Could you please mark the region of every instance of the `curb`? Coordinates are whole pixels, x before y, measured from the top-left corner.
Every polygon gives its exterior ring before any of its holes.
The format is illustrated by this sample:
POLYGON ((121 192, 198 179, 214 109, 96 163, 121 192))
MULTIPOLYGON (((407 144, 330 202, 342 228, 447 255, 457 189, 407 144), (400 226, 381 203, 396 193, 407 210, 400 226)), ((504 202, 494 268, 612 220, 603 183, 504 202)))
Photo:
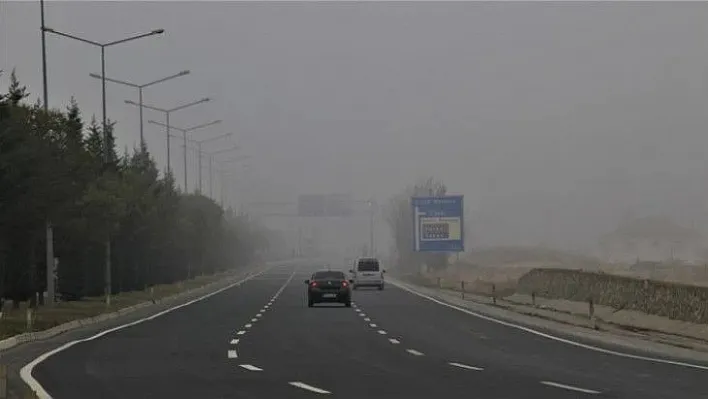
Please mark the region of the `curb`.
POLYGON ((185 291, 158 299, 153 301, 149 300, 135 305, 123 308, 113 312, 100 314, 96 316, 79 319, 64 323, 46 330, 19 334, 0 341, 0 352, 13 348, 19 345, 48 339, 69 331, 83 327, 100 323, 133 313, 141 309, 162 304, 168 304, 201 292, 208 291, 221 285, 227 285, 232 281, 250 275, 270 266, 277 264, 277 261, 268 265, 261 265, 239 273, 235 273, 225 276, 225 280, 219 280, 185 291))

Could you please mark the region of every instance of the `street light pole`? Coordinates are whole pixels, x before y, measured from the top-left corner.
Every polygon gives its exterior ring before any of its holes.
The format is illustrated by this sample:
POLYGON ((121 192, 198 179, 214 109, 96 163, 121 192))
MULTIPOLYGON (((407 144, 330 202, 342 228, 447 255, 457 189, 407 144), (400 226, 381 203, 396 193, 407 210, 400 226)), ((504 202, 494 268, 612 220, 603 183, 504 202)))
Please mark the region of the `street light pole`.
MULTIPOLYGON (((108 141, 108 131, 106 109, 106 88, 105 65, 105 49, 108 47, 147 37, 164 33, 164 29, 159 29, 110 42, 105 43, 101 43, 51 29, 43 25, 42 30, 60 36, 92 45, 101 49, 101 61, 102 101, 102 111, 104 151, 104 164, 108 167, 110 148, 110 144, 108 141)), ((112 284, 110 228, 106 230, 105 251, 106 256, 105 265, 104 287, 106 306, 110 306, 112 284)))
POLYGON ((194 126, 190 128, 180 128, 166 124, 161 123, 153 120, 149 120, 148 123, 154 124, 166 127, 169 132, 169 129, 174 129, 182 132, 183 144, 184 151, 183 152, 184 160, 183 158, 184 166, 184 193, 188 192, 187 167, 187 133, 193 131, 211 126, 222 123, 222 120, 216 120, 206 123, 194 126))
MULTIPOLYGON (((46 260, 45 269, 46 267, 46 274, 47 296, 45 304, 49 306, 53 306, 55 301, 55 270, 53 228, 51 220, 48 217, 45 222, 46 260)), ((42 68, 43 92, 43 107, 45 114, 49 114, 48 97, 48 79, 47 64, 45 18, 45 11, 44 0, 40 0, 41 38, 42 68)))
MULTIPOLYGON (((128 100, 123 101, 127 104, 156 111, 161 112, 165 114, 165 123, 154 123, 166 127, 166 141, 167 163, 167 169, 168 173, 171 173, 171 168, 170 131, 171 127, 170 122, 170 115, 174 112, 181 110, 203 103, 211 101, 211 99, 207 97, 169 109, 160 108, 155 106, 147 105, 128 100)), ((164 79, 160 81, 166 80, 164 79)))
MULTIPOLYGON (((170 80, 190 74, 190 70, 185 70, 178 73, 171 75, 143 84, 138 84, 127 81, 105 77, 106 81, 131 87, 138 89, 139 108, 140 120, 140 142, 141 148, 144 144, 144 139, 143 106, 143 89, 170 80)), ((92 73, 88 75, 97 79, 102 79, 102 75, 92 73)))
MULTIPOLYGON (((232 136, 234 133, 227 133, 221 135, 197 141, 188 138, 187 141, 197 145, 196 151, 198 163, 197 166, 197 173, 199 177, 198 184, 198 189, 201 194, 202 190, 202 157, 205 155, 209 155, 210 165, 209 174, 210 172, 210 178, 209 182, 210 186, 210 198, 211 196, 211 186, 212 182, 211 177, 213 156, 217 154, 238 150, 239 149, 238 145, 231 148, 224 149, 209 153, 202 151, 202 144, 228 137, 232 136)), ((186 129, 180 129, 175 127, 175 129, 184 130, 186 129)))

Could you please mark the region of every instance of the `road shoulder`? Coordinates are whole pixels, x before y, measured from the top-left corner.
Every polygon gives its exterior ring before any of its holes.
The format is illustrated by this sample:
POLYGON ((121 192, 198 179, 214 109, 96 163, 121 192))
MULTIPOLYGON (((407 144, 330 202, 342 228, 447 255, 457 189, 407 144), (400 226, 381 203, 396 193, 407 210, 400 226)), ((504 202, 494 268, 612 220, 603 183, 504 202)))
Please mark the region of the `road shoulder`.
POLYGON ((606 331, 593 328, 590 320, 585 319, 584 323, 576 322, 567 315, 555 311, 556 315, 543 315, 531 313, 525 313, 514 307, 503 304, 499 301, 497 305, 492 304, 490 298, 466 293, 463 300, 461 293, 452 291, 421 286, 401 279, 390 277, 389 281, 393 284, 419 295, 426 296, 451 306, 460 308, 503 323, 511 323, 522 328, 535 329, 542 333, 552 333, 564 339, 575 341, 581 344, 598 345, 615 351, 626 350, 648 356, 652 355, 682 361, 708 363, 708 353, 689 348, 677 346, 649 339, 642 335, 619 329, 606 331))
POLYGON ((81 323, 47 334, 36 333, 23 339, 22 345, 14 345, 0 351, 0 361, 8 368, 7 376, 8 398, 27 398, 28 388, 20 375, 21 368, 43 354, 53 350, 72 341, 84 339, 95 334, 159 314, 168 310, 199 299, 204 296, 224 289, 230 286, 235 285, 261 273, 278 264, 277 262, 257 265, 233 271, 232 275, 218 281, 156 301, 127 311, 117 312, 111 316, 96 317, 94 321, 89 323, 81 323))

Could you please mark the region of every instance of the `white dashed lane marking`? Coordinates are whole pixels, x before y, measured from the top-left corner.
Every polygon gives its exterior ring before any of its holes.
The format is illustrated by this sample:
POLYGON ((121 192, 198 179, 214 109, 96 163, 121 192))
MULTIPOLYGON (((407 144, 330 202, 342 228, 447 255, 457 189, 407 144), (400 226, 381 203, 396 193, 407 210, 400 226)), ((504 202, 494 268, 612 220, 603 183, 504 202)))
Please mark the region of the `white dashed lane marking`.
POLYGON ((250 371, 262 371, 264 370, 260 368, 249 364, 241 364, 240 367, 250 371))
POLYGON ((246 323, 245 328, 251 328, 252 326, 252 324, 247 324, 246 323))
POLYGON ((330 394, 330 392, 298 381, 294 381, 296 382, 289 382, 290 385, 299 388, 310 391, 315 393, 324 394, 330 394))
POLYGON ((415 356, 421 356, 425 355, 423 353, 413 349, 407 349, 406 351, 411 354, 415 356))
POLYGON ((553 387, 563 389, 589 394, 600 394, 600 392, 598 391, 582 388, 572 386, 558 383, 549 381, 541 381, 541 385, 542 384, 553 387))
POLYGON ((240 331, 239 332, 238 330, 237 335, 242 335, 246 334, 246 331, 242 330, 240 331))
POLYGON ((483 371, 483 368, 476 367, 463 364, 454 362, 450 362, 449 365, 460 368, 470 370, 479 371, 483 371))
POLYGON ((250 320, 252 321, 250 322, 255 322, 253 323, 257 322, 257 318, 254 318, 250 320))
POLYGON ((230 342, 231 345, 237 345, 239 343, 239 339, 232 339, 230 342))
POLYGON ((387 332, 383 330, 379 330, 378 333, 382 335, 386 335, 387 333, 387 332))
POLYGON ((227 355, 227 356, 229 359, 238 358, 238 355, 236 350, 228 350, 227 355))
POLYGON ((370 327, 375 328, 377 327, 377 325, 373 323, 370 323, 370 327))
POLYGON ((396 339, 392 338, 390 338, 389 341, 393 344, 400 344, 400 341, 396 339))

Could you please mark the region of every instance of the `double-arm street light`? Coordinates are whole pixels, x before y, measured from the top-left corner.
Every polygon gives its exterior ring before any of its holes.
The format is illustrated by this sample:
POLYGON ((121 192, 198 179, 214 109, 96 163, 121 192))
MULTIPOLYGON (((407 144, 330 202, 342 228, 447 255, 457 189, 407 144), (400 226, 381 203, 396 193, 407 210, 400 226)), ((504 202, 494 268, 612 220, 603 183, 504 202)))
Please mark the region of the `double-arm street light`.
MULTIPOLYGON (((199 177, 198 182, 198 191, 202 193, 202 158, 205 154, 209 156, 209 197, 212 197, 212 176, 213 172, 212 168, 213 158, 214 155, 226 152, 230 152, 238 150, 240 147, 236 145, 230 148, 214 151, 216 152, 208 152, 202 151, 202 144, 213 141, 232 136, 234 133, 227 133, 222 135, 206 139, 200 140, 187 139, 188 142, 195 144, 197 153, 198 164, 197 165, 197 173, 199 177)), ((181 137, 173 135, 176 139, 181 137)))
POLYGON ((167 169, 168 173, 171 173, 170 128, 170 115, 175 112, 181 110, 207 102, 211 101, 211 99, 207 97, 168 109, 161 108, 154 106, 142 104, 129 100, 123 101, 128 104, 156 111, 161 112, 165 114, 165 123, 161 125, 166 127, 166 141, 167 163, 167 169))
MULTIPOLYGON (((215 125, 222 123, 222 120, 216 120, 206 123, 198 125, 188 128, 181 128, 173 126, 163 123, 152 120, 149 120, 148 123, 154 124, 165 127, 168 129, 173 129, 182 132, 183 136, 183 142, 184 150, 183 154, 184 158, 183 160, 184 164, 184 191, 188 193, 187 174, 187 133, 200 129, 215 125)), ((169 139, 169 132, 168 137, 169 139)))
MULTIPOLYGON (((221 179, 220 188, 220 203, 223 208, 224 204, 227 200, 226 196, 227 192, 227 183, 228 177, 232 176, 238 173, 235 169, 231 169, 220 168, 215 171, 220 174, 221 179)), ((250 158, 250 155, 242 155, 222 162, 222 164, 231 163, 242 161, 250 158)), ((244 168, 248 167, 248 163, 243 165, 244 168)))
POLYGON ((143 146, 145 142, 144 139, 143 112, 143 89, 148 87, 190 74, 190 70, 184 70, 184 71, 142 84, 138 84, 128 81, 105 77, 105 78, 98 74, 92 73, 89 75, 93 78, 100 79, 104 78, 106 81, 131 87, 138 89, 138 96, 140 128, 140 145, 143 146))
POLYGON ((198 171, 198 187, 200 194, 202 191, 202 159, 204 155, 209 155, 209 172, 210 198, 212 191, 212 163, 213 155, 222 153, 226 152, 237 151, 240 147, 236 145, 230 148, 221 149, 214 152, 206 153, 202 151, 202 144, 218 140, 224 138, 229 137, 233 135, 233 133, 228 133, 222 135, 206 139, 195 141, 197 145, 198 171))
MULTIPOLYGON (((105 52, 106 48, 151 36, 158 35, 164 33, 164 29, 157 29, 146 33, 138 34, 121 39, 109 42, 99 42, 55 30, 44 26, 44 5, 42 1, 42 24, 41 28, 43 36, 48 33, 85 43, 100 48, 101 52, 101 70, 102 92, 102 121, 104 152, 103 157, 106 164, 109 162, 110 144, 108 138, 108 134, 106 108, 106 87, 105 64, 105 52)), ((107 231, 105 246, 105 265, 104 288, 106 305, 110 306, 112 280, 111 279, 111 256, 110 231, 107 231)), ((45 105, 46 110, 48 106, 47 102, 46 73, 46 52, 43 45, 43 74, 45 105)), ((53 280, 48 288, 48 296, 53 301, 54 289, 50 291, 49 287, 53 287, 53 280)), ((49 283, 49 274, 47 280, 49 283)))
MULTIPOLYGON (((214 170, 213 172, 214 156, 229 153, 237 150, 241 147, 235 146, 231 148, 227 148, 204 154, 209 156, 209 196, 213 199, 213 180, 214 170)), ((248 155, 245 155, 240 158, 248 158, 248 155)), ((225 161, 228 162, 230 161, 225 161)))

